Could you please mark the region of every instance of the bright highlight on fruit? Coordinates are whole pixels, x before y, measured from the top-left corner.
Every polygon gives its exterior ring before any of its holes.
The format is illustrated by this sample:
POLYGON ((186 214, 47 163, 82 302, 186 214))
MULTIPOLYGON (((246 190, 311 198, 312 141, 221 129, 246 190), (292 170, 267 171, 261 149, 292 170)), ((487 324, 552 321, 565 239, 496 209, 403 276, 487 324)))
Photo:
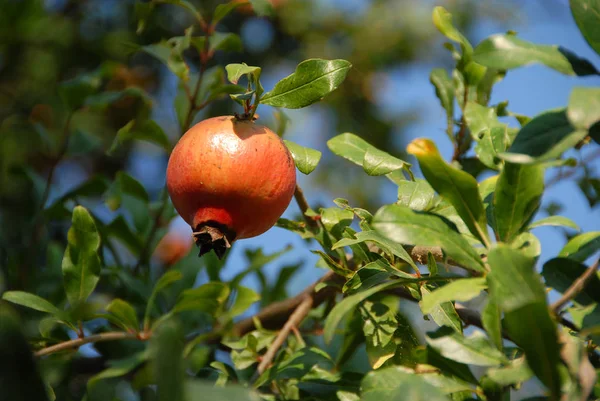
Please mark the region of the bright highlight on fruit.
POLYGON ((197 124, 185 133, 172 152, 167 169, 167 187, 174 206, 183 219, 192 227, 196 243, 200 248, 200 256, 213 250, 221 259, 234 240, 253 237, 263 233, 273 226, 288 206, 294 193, 296 182, 296 173, 293 158, 283 142, 273 131, 250 120, 241 120, 234 116, 222 116, 205 120, 197 124))

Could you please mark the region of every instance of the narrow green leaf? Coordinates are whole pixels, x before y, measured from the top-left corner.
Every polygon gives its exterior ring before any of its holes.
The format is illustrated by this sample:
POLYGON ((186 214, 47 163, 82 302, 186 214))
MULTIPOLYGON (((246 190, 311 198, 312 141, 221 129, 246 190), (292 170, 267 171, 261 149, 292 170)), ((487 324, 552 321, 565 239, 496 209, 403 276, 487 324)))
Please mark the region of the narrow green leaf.
POLYGON ((218 51, 241 52, 243 49, 242 41, 239 35, 232 33, 213 32, 209 39, 209 51, 218 51))
POLYGON ((226 283, 216 282, 209 282, 197 288, 186 290, 180 295, 178 300, 173 309, 173 312, 191 311, 202 312, 214 316, 219 312, 219 308, 224 304, 228 297, 230 292, 229 288, 226 283))
POLYGON ((85 301, 93 291, 99 280, 101 267, 98 252, 100 245, 100 237, 93 219, 87 210, 81 206, 76 206, 73 212, 72 221, 72 225, 68 232, 68 244, 62 262, 62 269, 64 285, 67 297, 72 306, 85 301))
MULTIPOLYGON (((562 293, 568 289, 576 280, 584 274, 587 268, 584 264, 572 259, 558 257, 550 260, 545 263, 543 268, 542 275, 545 279, 546 285, 553 288, 557 291, 562 293)), ((578 303, 584 305, 589 305, 593 303, 600 303, 600 280, 597 275, 592 275, 590 279, 587 281, 585 286, 573 299, 578 303)))
POLYGON ((132 371, 148 359, 148 352, 139 352, 130 357, 127 358, 109 362, 110 366, 106 369, 90 378, 87 383, 87 388, 88 394, 93 394, 97 386, 102 384, 102 380, 112 378, 121 377, 132 371))
POLYGON ((142 121, 132 120, 119 130, 108 152, 109 156, 115 154, 118 149, 126 143, 133 140, 143 140, 154 144, 164 149, 165 151, 170 152, 171 148, 170 140, 160 126, 152 120, 146 120, 142 121))
POLYGON ((570 0, 570 6, 572 14, 579 29, 590 46, 594 49, 597 54, 600 54, 600 35, 598 28, 600 25, 600 3, 595 0, 570 0))
POLYGON ((449 39, 460 44, 463 52, 463 57, 470 59, 473 49, 471 45, 464 35, 463 35, 456 29, 452 23, 452 16, 445 8, 438 6, 433 9, 433 23, 440 32, 449 39))
POLYGON ((537 45, 521 39, 513 35, 498 34, 491 36, 480 43, 475 49, 473 55, 473 60, 478 63, 487 67, 503 70, 508 70, 536 63, 542 64, 559 72, 568 75, 585 75, 596 74, 595 68, 586 60, 579 58, 570 52, 556 46, 544 45, 537 45))
POLYGON ((344 317, 354 309, 358 304, 376 293, 402 284, 402 279, 390 282, 384 283, 360 292, 345 298, 333 308, 325 320, 324 333, 324 338, 326 343, 330 343, 335 334, 335 331, 344 317))
MULTIPOLYGON (((441 326, 446 326, 451 328, 459 333, 462 333, 462 321, 456 311, 454 305, 450 302, 447 301, 438 303, 430 308, 429 312, 422 312, 425 314, 430 314, 435 323, 441 326)), ((432 293, 428 290, 426 286, 421 286, 421 293, 424 299, 429 296, 430 298, 432 293)))
POLYGON ((587 135, 587 131, 581 130, 576 130, 570 123, 564 110, 555 110, 543 113, 535 117, 519 131, 514 141, 506 153, 500 155, 504 159, 514 163, 529 164, 544 162, 556 159, 563 153, 577 144, 587 135))
POLYGON ((508 126, 498 120, 496 112, 494 108, 481 105, 473 101, 468 101, 465 107, 464 116, 472 138, 476 142, 475 151, 481 162, 486 166, 493 169, 498 169, 502 163, 498 155, 505 152, 511 140, 508 126))
POLYGON ((302 146, 287 140, 283 140, 292 155, 294 160, 295 164, 299 171, 306 175, 310 174, 317 166, 321 158, 322 154, 320 151, 302 146))
POLYGON ((0 303, 0 375, 2 387, 2 399, 13 401, 44 401, 48 400, 47 392, 29 345, 23 331, 24 324, 20 322, 15 312, 4 303, 0 303))
POLYGON ((575 87, 571 93, 567 109, 567 116, 569 121, 576 129, 585 130, 589 130, 591 126, 600 121, 600 88, 575 87))
POLYGON ((373 219, 373 228, 387 238, 398 243, 410 245, 437 246, 442 248, 445 253, 457 263, 467 268, 477 271, 484 272, 485 268, 478 254, 464 238, 458 233, 443 219, 438 216, 430 214, 417 213, 405 207, 397 205, 388 205, 380 208, 373 219))
POLYGON ((202 20, 202 16, 200 12, 198 10, 190 1, 182 0, 159 0, 164 3, 176 5, 190 12, 196 19, 197 20, 202 20))
POLYGON ((447 134, 453 142, 454 116, 454 84, 452 80, 445 69, 439 68, 434 68, 430 74, 430 82, 434 85, 436 94, 442 107, 446 111, 447 123, 447 134))
POLYGON ((390 255, 394 255, 403 260, 417 271, 417 267, 407 251, 399 244, 389 239, 375 231, 361 231, 354 235, 355 239, 349 238, 343 238, 332 246, 332 250, 338 249, 342 247, 349 246, 367 241, 373 242, 377 244, 390 255))
POLYGON ((583 262, 595 253, 600 249, 600 231, 594 231, 581 234, 571 238, 568 242, 558 254, 559 257, 565 257, 579 262, 583 262))
POLYGON ((421 309, 424 314, 430 314, 433 308, 441 303, 451 301, 467 301, 472 299, 479 295, 487 286, 485 278, 466 278, 462 279, 456 280, 436 289, 428 294, 423 296, 421 303, 421 309))
POLYGON ((386 152, 377 149, 373 147, 371 147, 366 150, 363 161, 363 169, 368 175, 375 176, 385 175, 394 171, 404 168, 405 162, 392 156, 386 152))
POLYGON ((494 194, 494 210, 496 231, 501 241, 510 242, 526 228, 527 224, 531 221, 539 207, 544 188, 544 169, 537 165, 522 165, 506 162, 499 176, 494 194))
POLYGON ((522 253, 505 245, 499 245, 488 254, 488 263, 490 264, 491 270, 487 277, 490 290, 497 301, 502 311, 507 312, 517 309, 530 304, 546 302, 546 292, 539 275, 534 269, 534 259, 523 255, 522 253))
MULTIPOLYGON (((400 162, 403 163, 401 168, 410 166, 410 164, 405 162, 377 149, 356 135, 351 133, 344 133, 329 140, 327 143, 328 148, 335 154, 348 160, 362 167, 366 172, 365 165, 365 159, 368 152, 375 155, 380 155, 385 158, 386 162, 388 168, 394 165, 399 166, 400 162)), ((396 182, 393 176, 394 173, 386 174, 387 178, 394 182, 396 182)), ((367 162, 367 168, 374 168, 367 162)))
POLYGON ((236 296, 235 301, 228 310, 226 316, 232 318, 237 316, 245 311, 253 304, 261 300, 261 296, 251 289, 243 286, 238 286, 236 289, 236 296))
POLYGON ((420 211, 428 210, 432 205, 435 197, 435 193, 433 189, 425 180, 419 179, 415 181, 404 181, 398 184, 398 199, 397 204, 408 207, 413 210, 420 211))
POLYGON ((477 181, 472 176, 465 172, 452 167, 442 159, 434 143, 427 139, 416 139, 408 145, 407 151, 417 157, 422 171, 429 184, 444 198, 452 204, 471 232, 476 237, 488 248, 491 244, 487 230, 487 220, 483 203, 479 194, 477 181))
POLYGON ((154 305, 155 300, 158 294, 170 286, 183 278, 182 272, 175 270, 170 270, 163 275, 156 283, 152 292, 148 300, 144 317, 144 326, 146 329, 149 325, 152 309, 154 305))
POLYGON ((533 376, 533 372, 529 369, 524 357, 511 361, 511 365, 499 368, 491 368, 487 371, 486 375, 497 384, 504 386, 508 386, 524 382, 528 380, 533 376))
POLYGON ((502 351, 503 347, 503 337, 501 321, 501 312, 497 303, 492 296, 488 296, 487 302, 483 309, 481 317, 484 328, 493 344, 500 350, 502 351))
POLYGON ((155 376, 157 388, 158 401, 185 401, 184 390, 185 366, 183 358, 184 338, 182 329, 179 323, 171 319, 166 321, 159 326, 152 338, 152 344, 154 351, 155 376))
POLYGON ((88 74, 63 82, 58 85, 58 92, 59 96, 65 105, 72 111, 74 111, 82 107, 86 99, 97 91, 100 87, 102 82, 99 76, 92 74, 88 74))
POLYGON ((504 315, 504 322, 510 338, 524 350, 529 365, 538 378, 550 389, 554 397, 558 399, 560 392, 560 378, 558 370, 560 359, 556 325, 550 316, 546 300, 546 292, 539 275, 534 268, 534 259, 525 256, 520 252, 505 245, 500 245, 488 253, 488 262, 492 270, 487 276, 491 293, 504 315))
POLYGON ((401 400, 422 401, 447 401, 449 400, 440 389, 436 388, 419 375, 401 366, 394 366, 370 372, 365 376, 361 383, 361 401, 401 400))
POLYGON ((25 292, 19 291, 7 291, 2 295, 2 299, 3 299, 12 303, 16 304, 33 309, 39 311, 49 313, 53 315, 58 315, 62 312, 58 308, 45 299, 33 294, 25 292))
POLYGON ((568 218, 563 216, 549 216, 538 220, 532 223, 530 223, 526 230, 532 230, 532 229, 544 226, 561 226, 571 228, 580 232, 580 228, 575 222, 568 218))
POLYGON ((217 5, 213 14, 212 20, 212 24, 215 25, 217 24, 224 18, 229 14, 236 8, 242 5, 247 4, 247 2, 236 2, 233 1, 217 5))
POLYGON ((305 107, 318 101, 336 89, 344 80, 352 65, 347 60, 334 60, 310 59, 302 62, 297 66, 295 72, 277 83, 272 91, 265 93, 260 102, 271 106, 289 108, 293 109, 305 107))
POLYGON ((443 356, 448 359, 462 363, 479 366, 496 366, 506 363, 507 359, 502 352, 495 348, 484 334, 478 331, 469 336, 465 336, 448 327, 442 327, 436 331, 427 333, 426 340, 428 345, 430 346, 443 356))
POLYGON ((125 301, 120 299, 114 299, 106 308, 107 312, 111 313, 121 324, 120 325, 123 329, 127 331, 138 332, 140 328, 136 311, 135 310, 132 305, 125 301))
POLYGON ((257 393, 239 385, 235 386, 228 386, 224 388, 217 387, 211 383, 207 383, 199 380, 187 381, 185 385, 187 400, 190 401, 202 401, 206 400, 215 401, 261 401, 262 399, 257 393))
POLYGON ((106 195, 105 201, 108 207, 113 211, 117 209, 121 206, 122 198, 124 194, 132 196, 147 204, 149 201, 149 197, 147 191, 141 183, 131 176, 123 171, 118 171, 115 178, 106 195))

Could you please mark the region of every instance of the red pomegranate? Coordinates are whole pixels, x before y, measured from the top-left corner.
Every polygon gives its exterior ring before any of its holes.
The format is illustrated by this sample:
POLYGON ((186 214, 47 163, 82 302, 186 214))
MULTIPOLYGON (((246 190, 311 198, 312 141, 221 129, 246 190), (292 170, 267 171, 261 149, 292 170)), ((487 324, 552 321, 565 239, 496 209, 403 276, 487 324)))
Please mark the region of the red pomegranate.
POLYGON ((167 169, 167 187, 174 206, 182 217, 193 229, 196 242, 200 248, 200 256, 213 249, 220 259, 234 240, 253 237, 263 233, 273 226, 289 204, 294 193, 296 180, 295 165, 289 152, 282 140, 271 130, 252 121, 239 119, 234 116, 223 116, 208 119, 196 124, 183 135, 171 154, 167 169))

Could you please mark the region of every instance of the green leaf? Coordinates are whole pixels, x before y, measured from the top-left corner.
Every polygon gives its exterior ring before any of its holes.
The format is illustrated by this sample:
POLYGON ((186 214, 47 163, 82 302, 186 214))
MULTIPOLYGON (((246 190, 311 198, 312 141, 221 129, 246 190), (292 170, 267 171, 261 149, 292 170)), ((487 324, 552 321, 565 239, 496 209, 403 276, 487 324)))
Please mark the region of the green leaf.
POLYGON ((491 368, 487 371, 486 375, 496 383, 503 386, 507 386, 527 381, 533 376, 533 372, 529 368, 526 363, 524 358, 520 358, 510 362, 512 363, 508 366, 499 368, 491 368))
POLYGON ((189 67, 185 61, 182 53, 191 45, 191 29, 186 29, 186 35, 182 37, 175 37, 153 44, 139 47, 139 50, 146 52, 159 60, 167 66, 177 77, 183 81, 189 81, 189 67))
MULTIPOLYGON (((374 155, 379 155, 387 161, 386 164, 388 168, 394 165, 399 165, 401 161, 405 167, 411 165, 383 152, 383 153, 356 135, 349 133, 344 133, 329 140, 327 143, 328 148, 335 154, 348 160, 364 168, 365 170, 365 159, 368 152, 374 155)), ((390 180, 394 181, 390 174, 386 175, 390 180)), ((370 168, 372 167, 368 162, 366 165, 370 168)))
POLYGON ((272 3, 268 0, 250 0, 252 7, 257 15, 261 17, 265 16, 268 17, 272 17, 275 13, 272 3))
POLYGON ((146 190, 142 184, 130 175, 120 170, 116 175, 115 179, 108 191, 106 195, 105 201, 108 207, 113 211, 117 209, 121 206, 122 198, 124 194, 132 196, 147 204, 149 201, 149 197, 146 190))
POLYGON ((421 309, 424 314, 430 314, 433 308, 441 303, 451 301, 467 301, 474 298, 487 288, 485 278, 466 278, 456 280, 438 288, 426 295, 424 294, 421 303, 421 309))
POLYGON ((560 393, 560 381, 558 366, 560 361, 557 331, 555 323, 550 316, 546 300, 545 288, 539 276, 534 268, 534 259, 525 256, 520 252, 505 245, 500 245, 488 253, 488 260, 491 270, 487 277, 491 293, 504 315, 504 321, 508 334, 513 341, 524 350, 529 366, 539 379, 551 390, 553 397, 557 398, 560 393))
POLYGON ((569 121, 576 129, 583 130, 589 130, 591 126, 600 121, 600 88, 575 87, 571 93, 567 110, 567 116, 569 121))
POLYGON ((361 313, 363 322, 363 332, 367 342, 376 347, 384 347, 392 341, 394 333, 398 325, 398 323, 395 317, 395 312, 388 307, 385 303, 364 301, 359 309, 361 313))
POLYGON ((269 383, 275 380, 296 378, 300 378, 307 374, 317 365, 329 370, 333 367, 333 362, 326 352, 316 347, 305 347, 295 352, 286 359, 281 362, 276 364, 255 381, 255 387, 259 387, 268 382, 269 383))
MULTIPOLYGON (((458 315, 453 304, 450 302, 442 302, 431 307, 430 311, 426 314, 430 314, 435 323, 441 326, 446 326, 451 328, 459 333, 462 333, 462 321, 458 315)), ((427 286, 421 286, 421 293, 424 298, 430 296, 431 292, 427 288, 427 286)))
POLYGON ((182 0, 160 0, 160 2, 176 5, 190 12, 198 21, 202 20, 202 16, 200 12, 198 10, 190 1, 182 0))
POLYGON ((520 233, 524 230, 535 214, 539 207, 544 188, 544 169, 537 165, 522 165, 506 162, 499 176, 494 194, 494 210, 496 231, 500 240, 509 243, 520 233))
POLYGON ((228 80, 234 84, 237 84, 240 78, 244 75, 252 76, 255 81, 258 81, 261 73, 261 68, 259 67, 249 66, 244 63, 240 64, 229 64, 225 67, 227 74, 228 80))
POLYGON ((361 401, 401 400, 422 401, 448 401, 449 399, 437 388, 430 384, 423 378, 411 371, 408 371, 404 368, 400 366, 394 366, 370 372, 365 376, 361 383, 361 401))
POLYGON ((432 187, 444 198, 452 204, 473 235, 489 248, 490 242, 487 230, 487 220, 482 200, 479 194, 477 181, 470 174, 452 167, 443 160, 434 143, 427 139, 417 139, 407 146, 407 151, 416 156, 424 176, 432 187))
POLYGON ((218 51, 241 52, 243 49, 241 38, 237 35, 233 33, 214 32, 209 39, 209 51, 218 51))
POLYGON ((184 387, 185 367, 183 356, 184 340, 183 331, 179 323, 171 319, 159 325, 151 340, 154 351, 155 378, 156 378, 158 401, 184 401, 184 387))
MULTIPOLYGON (((578 278, 584 274, 587 269, 585 265, 569 258, 559 258, 552 258, 544 264, 542 275, 545 279, 546 285, 553 288, 557 291, 561 293, 565 292, 578 278)), ((583 305, 589 305, 593 303, 600 303, 600 280, 595 273, 586 283, 585 287, 574 297, 575 301, 583 305)))
POLYGON ((209 282, 197 288, 186 290, 180 295, 173 309, 174 313, 185 311, 190 311, 203 312, 208 314, 214 316, 218 313, 220 308, 228 298, 230 290, 227 284, 219 282, 209 282))
POLYGON ((149 325, 152 309, 153 309, 155 300, 158 294, 170 286, 183 278, 182 272, 175 270, 170 270, 163 275, 156 283, 152 292, 148 300, 144 317, 144 328, 147 329, 149 325))
POLYGON ((400 280, 384 283, 347 297, 337 304, 335 306, 328 315, 325 321, 324 332, 324 338, 326 343, 330 343, 335 334, 335 331, 342 320, 349 313, 361 302, 378 292, 391 288, 395 286, 400 286, 403 281, 400 280))
POLYGON ((465 107, 464 116, 472 138, 476 142, 475 151, 481 162, 486 166, 493 169, 497 169, 502 165, 498 155, 505 151, 512 139, 507 125, 499 122, 495 109, 492 107, 486 107, 472 101, 468 101, 465 107))
POLYGON ((58 95, 69 110, 74 111, 82 107, 86 99, 93 94, 100 88, 101 82, 100 77, 93 74, 88 74, 63 82, 58 85, 58 95))
POLYGON ((453 131, 454 127, 454 85, 452 80, 445 69, 439 68, 434 68, 430 74, 430 82, 434 85, 436 94, 442 107, 446 111, 447 123, 447 134, 452 141, 454 141, 453 131))
POLYGON ((484 328, 493 344, 501 351, 503 348, 503 337, 501 321, 501 312, 497 303, 492 296, 488 296, 487 302, 483 309, 481 317, 484 328))
POLYGON ((228 310, 226 316, 232 318, 242 313, 247 310, 250 306, 256 302, 260 301, 261 296, 251 289, 243 286, 238 286, 236 289, 236 296, 235 301, 228 310))
POLYGON ((538 273, 533 269, 534 259, 523 255, 521 252, 504 245, 499 245, 488 254, 488 261, 492 271, 487 275, 491 293, 497 301, 502 311, 509 312, 530 304, 541 303, 546 303, 546 293, 541 281, 538 273))
POLYGON ((446 358, 462 363, 480 366, 495 366, 506 363, 507 360, 503 353, 496 348, 482 332, 476 330, 471 336, 465 336, 448 327, 442 327, 436 331, 427 333, 426 340, 428 345, 446 358))
POLYGON ((561 226, 571 228, 575 230, 580 231, 581 230, 579 226, 569 218, 562 216, 549 216, 538 220, 532 223, 530 223, 526 230, 532 230, 532 229, 544 226, 561 226))
POLYGON ((473 48, 467 39, 456 29, 452 23, 452 16, 445 8, 438 6, 433 9, 433 23, 440 32, 449 39, 460 44, 463 53, 463 57, 470 58, 473 48))
POLYGON ((114 299, 106 308, 107 312, 111 313, 116 319, 120 324, 119 324, 124 330, 134 332, 138 332, 140 328, 136 311, 131 304, 123 300, 119 299, 114 299))
POLYGON ((248 2, 235 2, 231 1, 224 4, 217 5, 213 14, 212 20, 212 24, 215 25, 217 24, 224 18, 229 14, 236 8, 247 3, 248 2))
POLYGON ((131 98, 141 99, 143 103, 147 108, 151 108, 152 101, 148 95, 143 89, 135 87, 130 87, 120 91, 107 91, 92 95, 86 98, 84 105, 90 109, 96 111, 106 111, 109 106, 118 101, 126 99, 133 99, 131 98))
POLYGON ((349 238, 343 238, 332 246, 332 250, 338 249, 342 247, 349 246, 367 241, 376 243, 388 254, 396 256, 407 263, 416 270, 418 269, 408 252, 399 244, 390 240, 376 231, 361 231, 354 235, 355 239, 349 238))
POLYGON ((579 29, 590 46, 594 49, 596 53, 600 54, 600 32, 597 30, 600 25, 600 3, 595 0, 570 0, 570 6, 572 14, 579 29))
POLYGON ((98 374, 94 375, 88 380, 87 385, 88 394, 92 394, 96 390, 96 386, 100 385, 102 380, 124 376, 135 369, 148 359, 148 352, 139 352, 130 357, 114 361, 109 361, 109 367, 98 374))
POLYGON ((410 245, 439 246, 451 258, 460 265, 476 271, 484 272, 485 268, 478 254, 465 239, 450 226, 447 221, 436 215, 412 212, 409 208, 397 205, 388 205, 380 208, 373 219, 373 228, 387 238, 398 243, 410 245))
POLYGON ((371 176, 378 176, 387 174, 405 167, 406 163, 399 159, 392 156, 386 152, 377 149, 373 147, 368 147, 365 153, 363 161, 363 168, 366 173, 371 176))
POLYGON ((19 291, 7 291, 2 295, 2 299, 3 299, 12 303, 16 304, 39 311, 49 313, 53 315, 57 315, 61 314, 61 310, 60 310, 55 306, 45 299, 33 294, 25 292, 19 291))
POLYGON ((115 154, 118 149, 126 143, 133 140, 143 140, 154 144, 162 148, 167 152, 171 152, 171 145, 167 136, 159 125, 152 120, 143 120, 145 121, 132 120, 119 130, 108 152, 109 156, 115 154))
POLYGON ((568 242, 558 254, 559 257, 565 257, 579 262, 583 262, 595 253, 600 249, 600 231, 596 231, 594 232, 589 232, 578 235, 570 239, 568 242))
POLYGON ((318 101, 336 89, 344 80, 349 70, 352 66, 348 61, 339 59, 335 60, 309 59, 298 64, 294 73, 283 79, 276 84, 272 91, 267 92, 260 100, 261 103, 277 107, 281 107, 293 109, 305 107, 318 101))
POLYGON ((432 205, 435 197, 435 193, 433 189, 425 180, 418 179, 415 181, 404 181, 398 184, 398 204, 409 208, 416 211, 421 211, 428 210, 432 205))
POLYGON ((0 376, 2 384, 2 398, 11 401, 44 401, 48 400, 47 392, 29 345, 23 331, 24 324, 20 322, 17 315, 4 303, 0 303, 0 361, 0 376))
POLYGON ((506 153, 502 154, 501 157, 514 163, 529 164, 544 162, 556 159, 563 153, 577 144, 587 135, 587 131, 577 130, 571 125, 564 110, 556 110, 543 113, 535 117, 519 131, 514 141, 506 153))
POLYGON ((317 166, 321 158, 322 154, 320 151, 302 146, 287 140, 283 140, 292 155, 294 160, 295 164, 299 171, 306 175, 310 174, 317 166))
POLYGON ((514 35, 497 34, 491 36, 480 43, 475 49, 473 55, 473 60, 478 63, 485 66, 501 70, 508 70, 536 63, 542 64, 559 72, 568 75, 588 75, 597 73, 589 61, 579 58, 570 52, 557 46, 543 45, 537 45, 518 38, 514 35))
POLYGON ((203 401, 207 400, 214 401, 261 401, 262 399, 257 393, 247 388, 239 386, 228 386, 224 388, 216 387, 213 383, 196 380, 194 381, 187 381, 185 385, 187 401, 203 401))
POLYGON ((72 225, 68 232, 68 244, 62 262, 62 269, 64 285, 67 297, 72 306, 85 301, 94 290, 99 280, 101 267, 98 252, 100 245, 100 237, 93 219, 87 210, 81 206, 76 206, 73 211, 72 225))

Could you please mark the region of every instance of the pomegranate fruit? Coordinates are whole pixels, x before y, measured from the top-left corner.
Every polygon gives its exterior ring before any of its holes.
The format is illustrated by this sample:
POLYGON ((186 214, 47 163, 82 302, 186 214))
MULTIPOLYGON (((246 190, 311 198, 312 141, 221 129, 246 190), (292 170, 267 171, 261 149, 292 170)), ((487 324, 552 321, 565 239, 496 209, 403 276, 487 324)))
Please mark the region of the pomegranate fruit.
POLYGON ((282 140, 271 130, 252 121, 239 119, 234 116, 222 116, 205 120, 190 128, 177 143, 170 157, 167 169, 167 187, 172 201, 179 214, 193 228, 195 241, 200 248, 200 256, 213 249, 220 259, 234 240, 253 237, 263 233, 273 226, 289 204, 294 193, 296 181, 295 166, 291 155, 282 140))

